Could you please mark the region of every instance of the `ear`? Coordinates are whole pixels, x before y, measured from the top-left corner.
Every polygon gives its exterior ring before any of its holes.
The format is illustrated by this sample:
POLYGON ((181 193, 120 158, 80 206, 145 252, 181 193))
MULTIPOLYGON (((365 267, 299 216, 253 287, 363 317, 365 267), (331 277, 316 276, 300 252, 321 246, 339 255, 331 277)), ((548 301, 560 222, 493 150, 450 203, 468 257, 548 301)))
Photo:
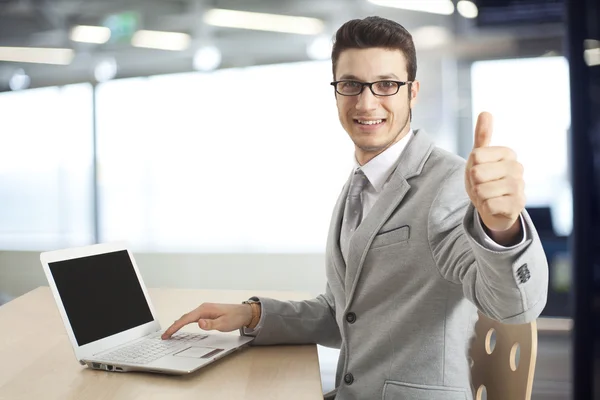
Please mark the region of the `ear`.
POLYGON ((410 105, 411 109, 413 108, 417 101, 418 94, 420 87, 420 81, 415 80, 410 86, 410 92, 411 90, 410 97, 410 105))

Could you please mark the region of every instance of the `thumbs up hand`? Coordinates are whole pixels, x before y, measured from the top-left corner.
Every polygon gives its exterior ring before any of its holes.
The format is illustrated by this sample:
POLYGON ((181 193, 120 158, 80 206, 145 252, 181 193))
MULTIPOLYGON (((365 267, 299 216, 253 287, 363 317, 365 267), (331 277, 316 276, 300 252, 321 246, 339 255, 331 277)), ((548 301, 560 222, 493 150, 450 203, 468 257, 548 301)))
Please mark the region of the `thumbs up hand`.
POLYGON ((517 237, 521 237, 521 227, 519 216, 525 207, 525 201, 523 171, 523 166, 517 161, 515 152, 511 149, 506 147, 490 146, 493 126, 492 114, 484 112, 479 115, 475 129, 474 146, 467 161, 465 172, 465 187, 471 201, 477 210, 488 233, 495 242, 502 245, 508 245, 515 241, 517 237))

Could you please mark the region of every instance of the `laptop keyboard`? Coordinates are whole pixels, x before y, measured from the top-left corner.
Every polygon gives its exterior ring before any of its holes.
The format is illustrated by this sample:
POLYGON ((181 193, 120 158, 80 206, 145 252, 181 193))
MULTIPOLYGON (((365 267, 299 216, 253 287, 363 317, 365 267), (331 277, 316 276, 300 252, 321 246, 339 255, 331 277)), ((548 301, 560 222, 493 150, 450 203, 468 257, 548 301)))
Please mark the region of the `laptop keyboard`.
POLYGON ((108 361, 132 364, 146 364, 178 350, 182 348, 182 344, 198 341, 208 337, 204 334, 199 334, 180 332, 174 335, 168 340, 162 340, 160 337, 161 333, 157 333, 141 341, 114 351, 102 356, 102 361, 108 361))

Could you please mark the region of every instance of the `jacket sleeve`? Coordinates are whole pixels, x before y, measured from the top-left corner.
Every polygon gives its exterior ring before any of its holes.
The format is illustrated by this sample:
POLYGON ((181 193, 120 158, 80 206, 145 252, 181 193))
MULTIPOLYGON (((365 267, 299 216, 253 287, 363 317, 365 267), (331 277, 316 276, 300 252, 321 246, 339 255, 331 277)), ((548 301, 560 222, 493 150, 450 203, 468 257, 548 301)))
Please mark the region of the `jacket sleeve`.
POLYGON ((481 312, 489 317, 504 323, 526 323, 536 319, 544 308, 547 300, 548 278, 548 265, 540 239, 530 218, 526 211, 522 213, 525 229, 526 240, 517 246, 501 251, 491 249, 479 240, 475 228, 475 209, 466 193, 464 186, 464 167, 451 171, 440 188, 431 206, 428 223, 428 237, 433 257, 442 277, 453 283, 462 285, 463 293, 481 312))
POLYGON ((328 284, 325 293, 313 299, 304 301, 281 301, 268 298, 257 298, 261 303, 262 312, 264 316, 260 328, 251 334, 257 338, 253 341, 253 345, 298 344, 319 344, 329 347, 339 348, 341 344, 340 332, 335 317, 335 302, 328 284))

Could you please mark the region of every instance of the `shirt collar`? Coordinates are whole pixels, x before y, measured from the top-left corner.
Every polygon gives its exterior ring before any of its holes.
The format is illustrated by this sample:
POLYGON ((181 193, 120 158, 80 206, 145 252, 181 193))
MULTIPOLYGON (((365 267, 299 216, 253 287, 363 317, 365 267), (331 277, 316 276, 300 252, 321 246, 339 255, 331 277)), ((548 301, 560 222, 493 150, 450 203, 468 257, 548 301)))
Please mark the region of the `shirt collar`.
POLYGON ((404 137, 361 167, 355 159, 355 169, 361 169, 371 184, 377 192, 381 191, 393 171, 393 167, 405 148, 413 134, 412 128, 404 137))

